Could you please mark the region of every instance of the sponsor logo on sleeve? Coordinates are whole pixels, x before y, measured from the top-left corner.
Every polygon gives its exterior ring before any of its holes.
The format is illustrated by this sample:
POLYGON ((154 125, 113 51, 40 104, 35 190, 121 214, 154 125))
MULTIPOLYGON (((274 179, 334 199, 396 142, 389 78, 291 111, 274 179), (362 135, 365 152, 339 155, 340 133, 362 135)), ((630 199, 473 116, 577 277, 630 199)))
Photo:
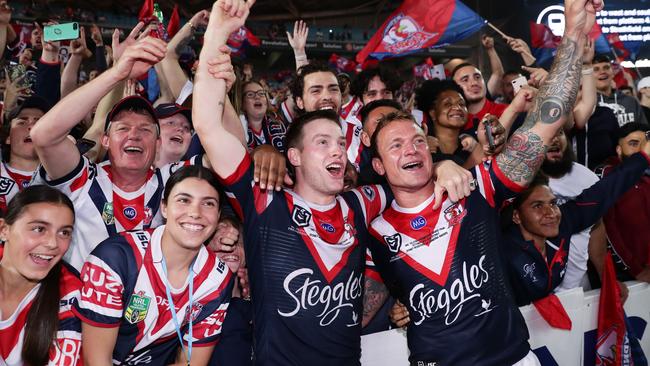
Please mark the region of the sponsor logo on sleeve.
POLYGON ((151 298, 145 295, 143 291, 138 291, 140 292, 132 294, 125 312, 124 317, 130 324, 135 324, 145 319, 147 314, 151 298))
POLYGON ((114 215, 113 206, 112 202, 105 202, 102 211, 102 219, 106 225, 110 225, 114 223, 114 215))

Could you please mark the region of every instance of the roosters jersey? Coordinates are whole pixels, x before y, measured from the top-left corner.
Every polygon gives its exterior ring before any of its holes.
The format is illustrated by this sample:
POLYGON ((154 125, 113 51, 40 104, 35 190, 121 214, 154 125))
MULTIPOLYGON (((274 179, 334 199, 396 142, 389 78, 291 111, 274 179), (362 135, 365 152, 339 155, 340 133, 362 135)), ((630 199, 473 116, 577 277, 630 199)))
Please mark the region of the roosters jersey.
POLYGON ((32 171, 24 171, 12 168, 3 162, 0 165, 0 213, 4 213, 10 200, 20 191, 24 188, 28 186, 34 172, 32 171))
POLYGON ((95 246, 108 237, 123 231, 154 228, 162 224, 162 216, 159 210, 165 184, 170 175, 182 166, 201 163, 201 156, 197 155, 189 160, 172 164, 150 171, 147 182, 136 192, 125 192, 114 186, 110 161, 95 164, 82 156, 76 168, 66 176, 56 180, 49 180, 44 169, 40 167, 34 179, 34 184, 47 184, 63 192, 72 200, 75 210, 75 228, 71 245, 64 258, 79 272, 84 262, 95 246))
MULTIPOLYGON (((71 307, 78 297, 81 284, 78 278, 64 265, 61 272, 60 287, 59 327, 53 345, 50 349, 48 366, 69 366, 82 365, 81 348, 81 324, 71 311, 71 307)), ((0 365, 15 366, 22 366, 24 363, 21 356, 27 315, 41 285, 37 285, 30 291, 20 303, 15 311, 9 317, 3 316, 4 320, 0 320, 0 365)), ((2 256, 2 249, 0 245, 0 259, 2 256)))
POLYGON ((370 231, 375 238, 370 245, 374 262, 385 280, 397 285, 401 291, 400 298, 409 310, 411 322, 407 331, 408 344, 411 353, 410 360, 436 362, 442 365, 511 365, 524 358, 529 351, 527 326, 513 300, 498 245, 501 241, 498 211, 504 201, 523 188, 506 179, 493 160, 476 166, 472 172, 480 187, 469 196, 455 203, 444 195, 441 208, 433 209, 436 197, 432 196, 415 208, 401 208, 396 202, 371 224, 370 231))
MULTIPOLYGON (((161 238, 164 230, 162 226, 155 229, 125 232, 104 241, 95 248, 84 265, 81 275, 83 283, 80 298, 73 310, 82 321, 98 327, 120 327, 113 354, 113 363, 123 365, 163 365, 172 362, 180 345, 169 307, 162 264, 161 238)), ((172 289, 171 293, 185 343, 189 340, 189 319, 193 321, 192 334, 194 347, 212 346, 217 343, 229 302, 234 281, 230 270, 215 254, 202 246, 191 268, 194 272, 192 304, 189 303, 189 287, 187 282, 182 289, 172 289)))
POLYGON ((236 171, 224 180, 228 196, 235 199, 234 206, 243 218, 246 256, 250 280, 253 305, 254 343, 255 365, 359 365, 363 291, 364 285, 364 264, 366 260, 367 224, 385 207, 386 199, 383 189, 375 186, 369 186, 339 195, 331 205, 317 206, 306 202, 294 192, 287 190, 281 192, 263 191, 254 183, 251 159, 247 154, 236 171))

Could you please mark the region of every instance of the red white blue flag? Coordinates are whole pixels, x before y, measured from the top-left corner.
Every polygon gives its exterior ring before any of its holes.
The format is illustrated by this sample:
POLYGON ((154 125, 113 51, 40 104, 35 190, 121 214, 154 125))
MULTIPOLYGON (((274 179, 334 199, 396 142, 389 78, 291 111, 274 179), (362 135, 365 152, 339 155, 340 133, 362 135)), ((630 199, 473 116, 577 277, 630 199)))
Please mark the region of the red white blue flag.
POLYGON ((620 295, 620 290, 617 283, 612 258, 609 252, 605 258, 602 274, 602 285, 599 302, 595 366, 612 366, 633 365, 630 351, 629 340, 627 337, 625 317, 620 295))
POLYGON ((393 56, 401 56, 427 48, 442 47, 463 40, 476 32, 486 23, 484 19, 470 9, 459 0, 405 0, 399 8, 393 12, 374 35, 366 46, 356 55, 356 62, 361 63, 369 57, 380 59, 393 56))
POLYGON ((232 33, 229 37, 227 41, 227 45, 231 50, 233 55, 237 55, 242 56, 246 45, 257 47, 261 46, 261 41, 247 28, 243 25, 240 29, 232 33))

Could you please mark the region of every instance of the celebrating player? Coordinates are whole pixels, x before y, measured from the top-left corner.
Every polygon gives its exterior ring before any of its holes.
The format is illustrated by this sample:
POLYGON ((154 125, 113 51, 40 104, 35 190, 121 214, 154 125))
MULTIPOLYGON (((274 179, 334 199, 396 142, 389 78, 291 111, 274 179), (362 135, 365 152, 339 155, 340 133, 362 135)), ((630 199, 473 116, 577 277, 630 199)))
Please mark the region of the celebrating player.
POLYGON ((0 340, 0 364, 9 366, 28 365, 40 365, 73 366, 81 364, 81 323, 69 310, 79 294, 80 282, 65 265, 62 259, 71 242, 74 220, 74 208, 69 198, 55 189, 36 184, 20 192, 10 201, 4 219, 0 220, 0 236, 5 246, 0 245, 0 340))
POLYGON ((198 166, 186 166, 174 173, 166 184, 161 210, 167 221, 166 225, 144 231, 129 231, 109 238, 95 248, 84 265, 81 275, 83 282, 80 298, 73 311, 82 319, 82 336, 85 362, 92 365, 109 365, 115 362, 132 365, 143 363, 166 365, 175 361, 195 365, 206 365, 218 340, 231 295, 234 277, 224 262, 205 246, 215 233, 220 214, 219 206, 218 181, 208 169, 198 166))
MULTIPOLYGON (((515 132, 502 153, 492 160, 477 166, 472 172, 480 188, 468 197, 457 201, 434 193, 435 184, 431 179, 431 163, 424 133, 409 115, 397 113, 386 116, 376 129, 372 144, 376 154, 372 165, 381 174, 385 174, 395 196, 394 204, 371 224, 371 232, 376 239, 371 246, 374 261, 386 280, 397 284, 402 291, 401 300, 409 309, 411 324, 407 330, 411 364, 480 365, 535 365, 539 362, 530 350, 526 325, 510 294, 498 245, 499 239, 498 211, 504 201, 515 196, 530 182, 543 161, 545 149, 572 111, 579 85, 583 44, 595 20, 595 12, 603 7, 602 1, 565 0, 566 30, 547 83, 543 85, 523 126, 515 132)), ((482 123, 479 130, 479 138, 485 137, 485 128, 482 123)))

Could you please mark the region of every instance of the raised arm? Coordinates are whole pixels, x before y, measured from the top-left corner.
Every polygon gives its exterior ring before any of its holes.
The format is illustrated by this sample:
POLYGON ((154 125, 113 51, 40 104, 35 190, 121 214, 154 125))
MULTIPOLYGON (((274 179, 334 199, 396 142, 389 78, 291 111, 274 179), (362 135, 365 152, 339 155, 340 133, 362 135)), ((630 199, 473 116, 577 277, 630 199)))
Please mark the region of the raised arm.
POLYGON ((491 73, 489 80, 488 78, 487 87, 489 92, 492 96, 499 95, 503 93, 501 85, 501 81, 503 77, 504 73, 504 69, 500 58, 494 46, 494 38, 484 35, 481 40, 482 44, 486 51, 490 63, 491 73))
POLYGON ((71 51, 70 57, 63 71, 61 78, 61 97, 63 98, 77 88, 78 84, 77 82, 79 69, 83 58, 87 48, 85 37, 85 31, 84 27, 80 27, 80 37, 70 43, 71 51))
POLYGON ((583 129, 594 111, 597 101, 597 93, 595 81, 595 75, 593 75, 592 61, 594 54, 594 45, 593 41, 589 40, 586 43, 583 58, 582 77, 581 94, 581 98, 576 104, 573 111, 574 121, 576 127, 583 129))
POLYGON ((130 78, 134 78, 144 74, 153 65, 162 59, 166 51, 166 44, 161 40, 149 37, 136 41, 134 34, 122 51, 121 55, 115 65, 92 81, 77 89, 59 102, 35 124, 30 134, 36 148, 37 153, 50 179, 57 179, 63 177, 72 171, 77 165, 79 161, 79 153, 73 142, 67 138, 69 132, 99 101, 106 94, 121 81, 130 78))
POLYGON ((0 60, 4 55, 5 48, 8 43, 8 34, 9 28, 11 28, 10 24, 12 13, 11 7, 9 5, 6 0, 2 0, 0 3, 0 60))
POLYGON ((246 153, 246 148, 237 137, 228 131, 224 126, 224 113, 226 93, 226 84, 225 80, 212 77, 210 61, 224 56, 220 49, 226 42, 229 35, 243 25, 254 1, 245 2, 241 0, 228 1, 218 0, 213 5, 204 39, 204 46, 201 51, 197 70, 195 76, 192 115, 194 127, 198 135, 215 172, 222 177, 230 176, 244 158, 246 153))
POLYGON ((293 50, 295 58, 296 64, 296 70, 305 65, 309 63, 306 53, 305 48, 308 35, 309 29, 304 21, 301 20, 294 22, 293 35, 287 31, 287 37, 290 44, 293 50))
POLYGON ((546 148, 557 131, 566 121, 574 106, 580 81, 583 49, 585 39, 595 21, 595 13, 605 5, 601 0, 565 0, 565 15, 566 23, 565 32, 549 75, 546 81, 541 87, 531 110, 528 114, 523 126, 514 133, 503 152, 496 157, 498 165, 503 173, 512 181, 523 186, 529 183, 543 162, 546 148))

